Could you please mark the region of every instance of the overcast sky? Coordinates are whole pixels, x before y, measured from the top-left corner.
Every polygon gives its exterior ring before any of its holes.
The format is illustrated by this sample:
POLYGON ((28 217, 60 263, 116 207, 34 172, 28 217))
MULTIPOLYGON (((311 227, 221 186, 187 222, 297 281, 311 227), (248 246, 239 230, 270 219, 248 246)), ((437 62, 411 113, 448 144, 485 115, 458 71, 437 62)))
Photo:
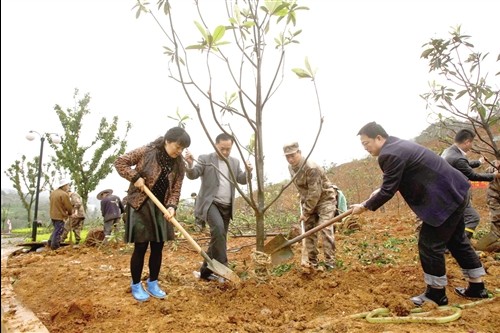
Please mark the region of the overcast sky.
MULTIPOLYGON (((128 140, 128 151, 151 141, 177 123, 167 118, 179 108, 183 114, 189 113, 193 119, 187 126, 193 140, 190 149, 195 156, 212 151, 198 125, 195 115, 178 85, 167 77, 167 60, 162 50, 165 40, 158 27, 149 16, 135 19, 134 0, 1 0, 1 105, 2 189, 12 187, 4 172, 13 162, 24 154, 30 159, 39 154, 40 140, 28 142, 24 137, 29 130, 63 133, 54 109, 56 103, 65 109, 73 107, 73 92, 75 88, 91 96, 90 111, 84 130, 94 135, 100 118, 119 116, 123 133, 125 120, 133 124, 128 140)), ((317 82, 321 106, 325 119, 323 130, 316 149, 311 158, 322 165, 339 164, 366 156, 355 134, 363 124, 374 120, 383 125, 390 134, 406 139, 412 139, 428 126, 428 111, 419 95, 428 91, 430 77, 426 61, 420 58, 423 44, 431 38, 447 38, 452 26, 462 25, 462 32, 472 36, 476 51, 489 52, 494 60, 500 51, 500 0, 402 1, 308 0, 298 2, 311 8, 298 16, 298 25, 303 31, 300 37, 301 44, 290 49, 287 56, 287 68, 303 67, 303 59, 307 56, 313 67, 318 69, 317 82)), ((272 109, 265 114, 265 137, 266 171, 269 181, 275 182, 287 178, 287 164, 282 154, 282 147, 285 142, 297 140, 305 152, 310 148, 317 128, 317 105, 311 83, 306 80, 299 80, 287 69, 285 80, 278 93, 272 109)), ((128 183, 115 172, 102 182, 93 195, 104 188, 110 187, 123 197, 128 183)), ((185 179, 183 198, 198 190, 199 182, 185 179)), ((51 152, 46 145, 43 159, 47 161, 51 152)), ((186 23, 197 19, 194 15, 186 15, 186 23)), ((489 77, 499 84, 492 72, 489 77)), ((157 1, 151 1, 153 10, 157 1)))

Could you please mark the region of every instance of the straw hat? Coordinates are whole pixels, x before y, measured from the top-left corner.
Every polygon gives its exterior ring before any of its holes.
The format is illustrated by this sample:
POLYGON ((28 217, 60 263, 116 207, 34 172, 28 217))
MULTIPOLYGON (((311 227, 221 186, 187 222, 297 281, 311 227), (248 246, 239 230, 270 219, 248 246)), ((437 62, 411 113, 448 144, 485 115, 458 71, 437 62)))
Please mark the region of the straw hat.
POLYGON ((63 187, 63 186, 71 183, 72 182, 68 179, 66 178, 62 178, 57 181, 59 182, 56 182, 55 187, 55 188, 59 188, 63 187))
POLYGON ((113 190, 111 189, 106 189, 102 191, 97 195, 97 199, 100 200, 102 200, 104 195, 105 194, 107 193, 112 194, 113 192, 113 190))

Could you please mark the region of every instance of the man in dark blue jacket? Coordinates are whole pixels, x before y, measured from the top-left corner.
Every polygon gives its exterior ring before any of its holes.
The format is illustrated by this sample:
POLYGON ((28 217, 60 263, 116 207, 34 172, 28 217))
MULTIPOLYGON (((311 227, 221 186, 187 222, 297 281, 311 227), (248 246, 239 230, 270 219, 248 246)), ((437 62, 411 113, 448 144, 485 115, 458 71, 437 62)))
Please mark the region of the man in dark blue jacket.
POLYGON ((378 156, 378 162, 383 174, 383 182, 380 188, 367 200, 360 204, 352 204, 353 214, 359 214, 367 210, 374 211, 391 199, 398 190, 410 207, 423 222, 418 241, 419 255, 427 288, 423 294, 410 298, 418 307, 426 301, 432 301, 441 306, 448 303, 445 289, 447 282, 444 252, 447 247, 460 266, 469 283, 468 288, 454 288, 459 295, 469 298, 487 298, 488 294, 481 277, 486 274, 480 261, 464 232, 464 210, 468 202, 469 184, 466 177, 429 149, 412 142, 389 136, 379 124, 372 122, 362 127, 358 133, 363 147, 373 156, 378 156))
POLYGON ((104 232, 105 236, 110 236, 114 228, 117 232, 119 229, 119 225, 122 215, 124 212, 124 208, 123 204, 121 200, 118 196, 112 194, 114 190, 110 189, 102 190, 97 196, 97 200, 101 200, 101 211, 104 221, 104 232))
MULTIPOLYGON (((472 169, 478 167, 482 164, 482 160, 473 160, 469 161, 466 156, 466 153, 472 149, 473 141, 475 137, 475 133, 468 129, 461 129, 456 134, 454 139, 455 143, 444 151, 441 156, 452 166, 466 176, 471 181, 486 181, 490 182, 495 179, 495 175, 491 173, 477 173, 472 169)), ((469 239, 473 236, 474 232, 480 221, 480 217, 477 211, 472 207, 470 199, 464 211, 465 225, 465 230, 466 234, 469 239)))

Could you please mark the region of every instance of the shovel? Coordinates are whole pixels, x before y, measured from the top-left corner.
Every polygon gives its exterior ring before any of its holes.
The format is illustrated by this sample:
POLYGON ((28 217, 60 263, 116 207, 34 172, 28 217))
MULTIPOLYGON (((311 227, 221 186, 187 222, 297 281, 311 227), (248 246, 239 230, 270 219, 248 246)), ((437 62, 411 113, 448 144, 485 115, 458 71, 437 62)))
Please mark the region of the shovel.
POLYGON ((288 240, 281 234, 275 237, 264 246, 264 252, 271 255, 271 261, 273 265, 278 265, 293 257, 293 252, 291 249, 290 245, 295 243, 316 232, 339 221, 348 216, 352 213, 353 209, 349 209, 344 213, 337 216, 331 220, 323 224, 319 225, 292 239, 288 240))
POLYGON ((188 241, 191 245, 206 261, 209 269, 213 271, 216 274, 236 284, 240 282, 240 278, 231 270, 227 267, 216 260, 209 257, 189 234, 180 224, 168 211, 164 206, 145 185, 144 187, 144 191, 147 195, 156 205, 168 218, 168 221, 174 225, 182 234, 188 241))
MULTIPOLYGON (((302 244, 301 263, 303 265, 307 265, 309 261, 308 256, 307 250, 306 249, 305 238, 302 239, 302 244)), ((304 234, 305 232, 305 224, 304 220, 301 220, 300 222, 301 230, 301 234, 304 234)), ((300 212, 301 217, 303 212, 302 208, 302 204, 300 203, 299 203, 300 211, 300 212)))

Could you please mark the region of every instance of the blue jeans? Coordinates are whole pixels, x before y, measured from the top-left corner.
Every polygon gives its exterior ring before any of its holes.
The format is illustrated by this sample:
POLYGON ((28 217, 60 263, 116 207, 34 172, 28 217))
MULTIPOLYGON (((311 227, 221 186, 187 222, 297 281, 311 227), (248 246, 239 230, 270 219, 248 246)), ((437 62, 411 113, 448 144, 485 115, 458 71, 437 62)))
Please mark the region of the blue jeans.
POLYGON ((65 225, 64 221, 58 220, 52 220, 53 226, 54 224, 54 229, 49 239, 50 243, 50 247, 54 250, 60 247, 61 237, 64 230, 64 225, 65 225))

